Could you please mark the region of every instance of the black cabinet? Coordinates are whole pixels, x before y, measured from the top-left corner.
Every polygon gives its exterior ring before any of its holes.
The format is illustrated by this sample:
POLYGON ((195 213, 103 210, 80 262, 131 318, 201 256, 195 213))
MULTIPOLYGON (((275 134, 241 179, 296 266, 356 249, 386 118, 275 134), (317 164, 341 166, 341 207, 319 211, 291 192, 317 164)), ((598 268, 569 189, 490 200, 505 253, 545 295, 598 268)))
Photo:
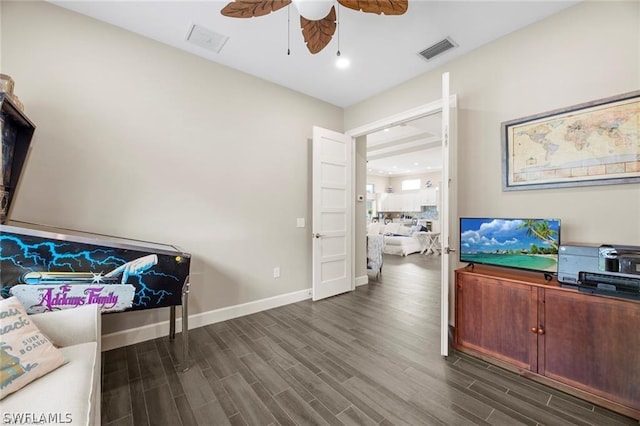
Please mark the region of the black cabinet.
POLYGON ((0 223, 4 223, 9 215, 12 201, 17 190, 19 181, 28 153, 31 141, 35 130, 35 126, 22 111, 18 109, 9 96, 4 93, 0 93, 0 135, 2 148, 0 152, 0 223))

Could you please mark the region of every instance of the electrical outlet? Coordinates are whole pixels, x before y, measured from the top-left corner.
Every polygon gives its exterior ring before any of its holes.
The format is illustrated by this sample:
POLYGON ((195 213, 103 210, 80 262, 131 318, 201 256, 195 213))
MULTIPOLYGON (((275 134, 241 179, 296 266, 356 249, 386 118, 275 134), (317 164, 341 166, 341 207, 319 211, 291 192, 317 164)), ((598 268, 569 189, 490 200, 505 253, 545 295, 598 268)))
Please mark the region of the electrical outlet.
POLYGON ((274 267, 273 272, 274 279, 275 278, 279 278, 280 276, 280 268, 278 267, 274 267))

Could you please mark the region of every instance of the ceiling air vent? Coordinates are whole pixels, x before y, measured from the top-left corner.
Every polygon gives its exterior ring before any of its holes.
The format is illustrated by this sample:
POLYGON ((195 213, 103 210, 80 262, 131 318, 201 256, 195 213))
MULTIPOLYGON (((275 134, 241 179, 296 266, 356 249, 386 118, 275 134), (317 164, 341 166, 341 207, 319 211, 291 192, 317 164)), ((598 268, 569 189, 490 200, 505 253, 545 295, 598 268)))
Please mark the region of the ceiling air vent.
POLYGON ((186 38, 186 40, 198 46, 214 52, 219 53, 229 38, 229 37, 215 32, 197 24, 193 24, 189 29, 186 38))
POLYGON ((419 55, 428 61, 441 54, 448 50, 458 46, 451 38, 448 37, 436 43, 420 52, 419 51, 419 55))

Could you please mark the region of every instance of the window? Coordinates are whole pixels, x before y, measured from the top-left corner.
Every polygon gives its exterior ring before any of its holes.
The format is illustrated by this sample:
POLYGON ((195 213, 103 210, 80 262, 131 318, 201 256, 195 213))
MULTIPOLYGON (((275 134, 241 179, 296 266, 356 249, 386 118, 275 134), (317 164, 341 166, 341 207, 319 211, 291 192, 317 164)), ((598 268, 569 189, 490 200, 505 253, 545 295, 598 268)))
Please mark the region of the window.
POLYGON ((369 194, 373 194, 375 192, 374 189, 374 184, 366 184, 366 192, 369 194))
POLYGON ((420 179, 409 179, 407 180, 403 180, 402 183, 402 189, 403 191, 408 190, 416 190, 420 189, 420 179))

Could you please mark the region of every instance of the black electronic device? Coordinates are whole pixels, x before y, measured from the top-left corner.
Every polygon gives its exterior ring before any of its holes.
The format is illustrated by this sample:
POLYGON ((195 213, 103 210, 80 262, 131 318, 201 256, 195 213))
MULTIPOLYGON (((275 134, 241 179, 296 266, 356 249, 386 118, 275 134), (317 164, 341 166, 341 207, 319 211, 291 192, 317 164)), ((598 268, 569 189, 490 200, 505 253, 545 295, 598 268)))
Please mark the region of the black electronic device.
POLYGON ((578 286, 578 290, 582 292, 634 299, 640 300, 640 279, 628 278, 628 277, 585 272, 581 272, 578 286))
POLYGON ((558 273, 558 280, 562 286, 576 289, 582 292, 640 300, 640 247, 608 244, 599 245, 579 244, 568 243, 560 246, 559 250, 558 273))

